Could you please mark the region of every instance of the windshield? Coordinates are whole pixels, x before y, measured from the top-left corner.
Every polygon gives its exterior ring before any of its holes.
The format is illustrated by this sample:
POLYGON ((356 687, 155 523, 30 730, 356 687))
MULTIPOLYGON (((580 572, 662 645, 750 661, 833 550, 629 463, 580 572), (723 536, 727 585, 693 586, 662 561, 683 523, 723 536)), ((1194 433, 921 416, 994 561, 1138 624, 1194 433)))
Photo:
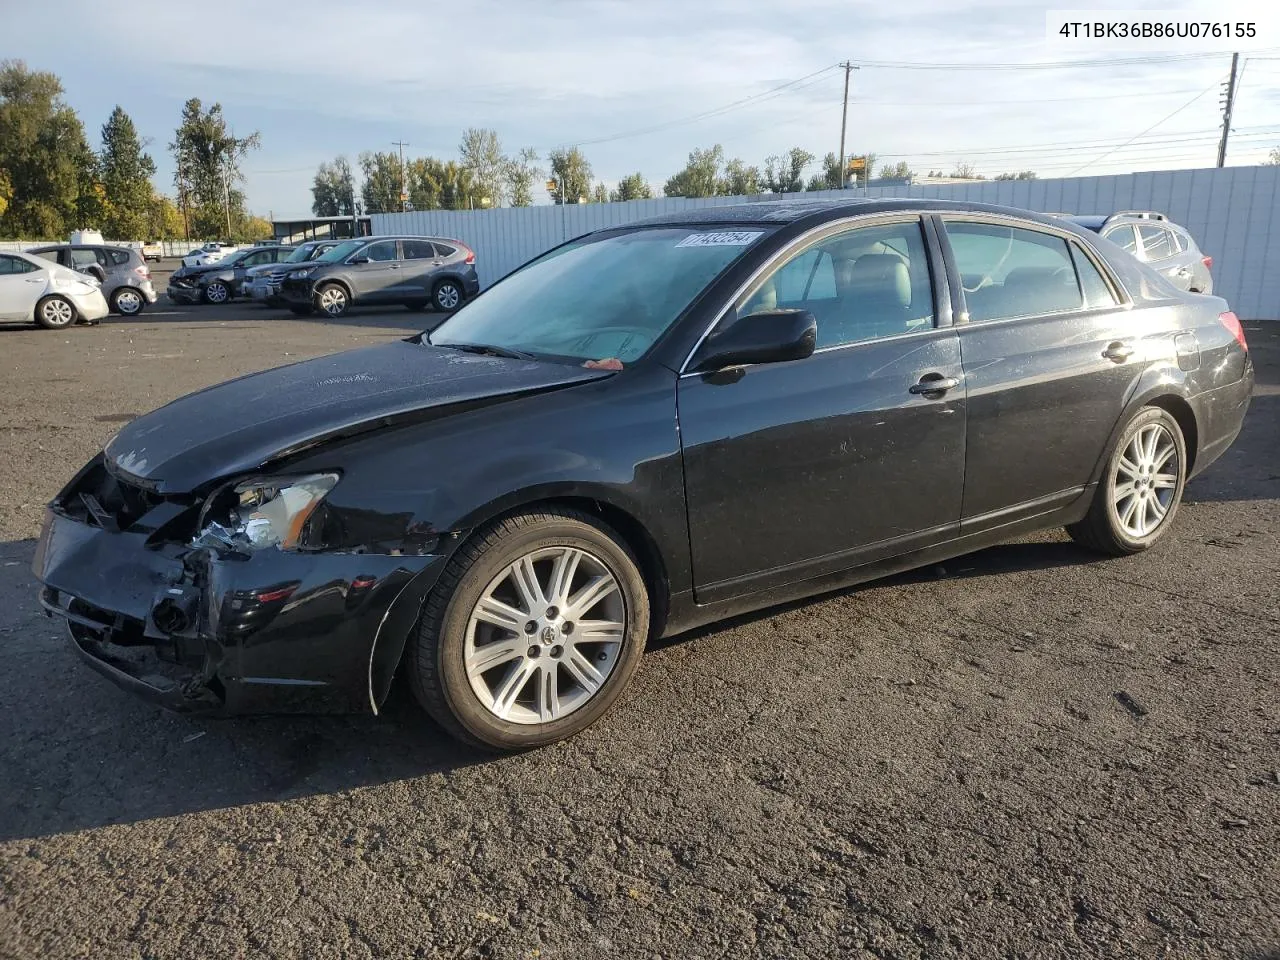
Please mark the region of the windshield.
POLYGON ((485 345, 526 353, 590 360, 617 358, 626 364, 641 357, 706 286, 767 232, 761 226, 735 230, 664 227, 586 239, 559 248, 516 272, 460 310, 432 333, 429 341, 436 345, 485 345))
POLYGON ((341 261, 369 242, 363 239, 346 241, 334 247, 314 259, 316 263, 331 263, 341 261))

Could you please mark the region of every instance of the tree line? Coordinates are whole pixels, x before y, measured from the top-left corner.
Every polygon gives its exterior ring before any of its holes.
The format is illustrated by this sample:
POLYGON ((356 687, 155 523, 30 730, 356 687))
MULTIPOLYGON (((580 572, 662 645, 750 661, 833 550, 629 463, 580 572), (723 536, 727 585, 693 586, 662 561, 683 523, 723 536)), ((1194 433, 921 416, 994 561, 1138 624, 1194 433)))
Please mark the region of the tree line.
POLYGON ((118 104, 100 129, 100 147, 93 149, 78 114, 65 102, 63 85, 54 73, 29 70, 21 60, 0 61, 0 238, 63 239, 76 229, 96 229, 115 240, 199 238, 223 238, 240 242, 272 236, 271 223, 246 211, 240 160, 261 143, 258 133, 238 138, 231 133, 219 103, 206 108, 196 97, 186 102, 169 149, 176 162, 173 197, 160 193, 153 184, 156 166, 128 113, 118 104))
MULTIPOLYGON (((472 209, 502 206, 527 206, 532 203, 534 185, 547 176, 546 185, 553 203, 613 202, 654 197, 654 190, 640 171, 624 176, 612 190, 595 178, 590 162, 576 146, 550 151, 544 168, 538 152, 529 147, 507 155, 495 130, 471 128, 463 132, 456 160, 427 157, 405 160, 396 151, 361 152, 354 166, 345 155, 320 164, 313 180, 313 213, 319 217, 434 209, 472 209)), ((750 165, 739 158, 727 159, 721 144, 691 151, 686 166, 666 180, 661 190, 666 197, 730 196, 840 189, 840 160, 833 151, 825 154, 817 171, 806 178, 817 157, 799 146, 767 157, 762 165, 750 165)), ((873 152, 847 157, 844 186, 866 185, 878 159, 873 152)), ((880 165, 879 178, 908 179, 916 175, 905 161, 880 165)), ((963 162, 945 176, 986 179, 963 162)), ((995 180, 1036 179, 1034 170, 999 174, 995 180)), ((942 170, 929 172, 927 176, 944 177, 942 170)))

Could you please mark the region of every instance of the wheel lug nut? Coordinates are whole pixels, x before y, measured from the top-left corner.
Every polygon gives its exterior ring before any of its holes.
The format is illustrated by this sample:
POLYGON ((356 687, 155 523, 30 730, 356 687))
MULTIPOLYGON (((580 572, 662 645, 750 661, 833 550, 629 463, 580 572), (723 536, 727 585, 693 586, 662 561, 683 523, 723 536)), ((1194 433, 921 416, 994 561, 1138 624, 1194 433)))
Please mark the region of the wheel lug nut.
POLYGON ((559 612, 557 608, 552 606, 547 609, 546 614, 546 619, 555 619, 558 615, 559 612))
POLYGON ((574 628, 574 624, 569 621, 565 621, 560 627, 562 634, 571 634, 574 628))
POLYGON ((532 634, 536 632, 538 627, 536 622, 530 619, 525 625, 525 632, 528 634, 532 634))
POLYGON ((563 651, 563 647, 557 645, 550 648, 550 654, 552 658, 558 658, 562 655, 563 651))
POLYGON ((540 655, 541 651, 540 647, 536 645, 531 645, 528 649, 527 653, 530 658, 536 658, 540 655))

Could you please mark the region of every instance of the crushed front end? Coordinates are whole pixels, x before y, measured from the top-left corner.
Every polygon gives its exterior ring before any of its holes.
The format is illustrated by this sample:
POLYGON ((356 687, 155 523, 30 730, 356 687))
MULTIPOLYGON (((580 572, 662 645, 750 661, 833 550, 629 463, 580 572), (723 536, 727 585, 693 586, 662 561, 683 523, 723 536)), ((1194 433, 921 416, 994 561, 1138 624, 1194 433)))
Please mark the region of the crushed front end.
POLYGON ((317 509, 325 490, 293 480, 234 482, 187 494, 160 493, 157 486, 112 466, 100 454, 49 504, 33 565, 47 613, 66 619, 76 652, 94 669, 140 696, 177 711, 235 713, 292 710, 375 710, 385 694, 401 648, 442 560, 433 533, 378 540, 391 527, 386 518, 352 518, 335 509, 317 509), (298 509, 304 495, 317 498, 304 515, 298 509))

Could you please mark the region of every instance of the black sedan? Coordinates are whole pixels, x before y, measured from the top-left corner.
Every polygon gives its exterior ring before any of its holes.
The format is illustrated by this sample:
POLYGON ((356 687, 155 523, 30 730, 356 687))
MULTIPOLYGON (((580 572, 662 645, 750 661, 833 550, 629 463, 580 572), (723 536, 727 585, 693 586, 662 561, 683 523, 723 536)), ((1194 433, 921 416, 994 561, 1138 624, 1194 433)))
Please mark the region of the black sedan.
POLYGON ((182 266, 170 276, 167 295, 174 302, 221 304, 242 295, 250 268, 286 261, 295 250, 294 246, 258 246, 238 251, 216 263, 199 266, 182 266))
POLYGON ((401 670, 424 707, 450 734, 490 749, 543 745, 582 730, 610 707, 638 668, 646 641, 728 616, 951 557, 1039 528, 1063 525, 1078 542, 1113 556, 1146 550, 1169 533, 1186 480, 1215 461, 1240 431, 1254 375, 1241 325, 1221 299, 1183 293, 1127 254, 1076 225, 1019 210, 964 203, 862 201, 756 203, 690 212, 593 233, 549 251, 470 302, 432 333, 254 374, 180 399, 127 425, 50 504, 34 564, 47 611, 68 620, 73 646, 91 666, 129 689, 175 709, 229 712, 330 707, 377 710, 401 670))

